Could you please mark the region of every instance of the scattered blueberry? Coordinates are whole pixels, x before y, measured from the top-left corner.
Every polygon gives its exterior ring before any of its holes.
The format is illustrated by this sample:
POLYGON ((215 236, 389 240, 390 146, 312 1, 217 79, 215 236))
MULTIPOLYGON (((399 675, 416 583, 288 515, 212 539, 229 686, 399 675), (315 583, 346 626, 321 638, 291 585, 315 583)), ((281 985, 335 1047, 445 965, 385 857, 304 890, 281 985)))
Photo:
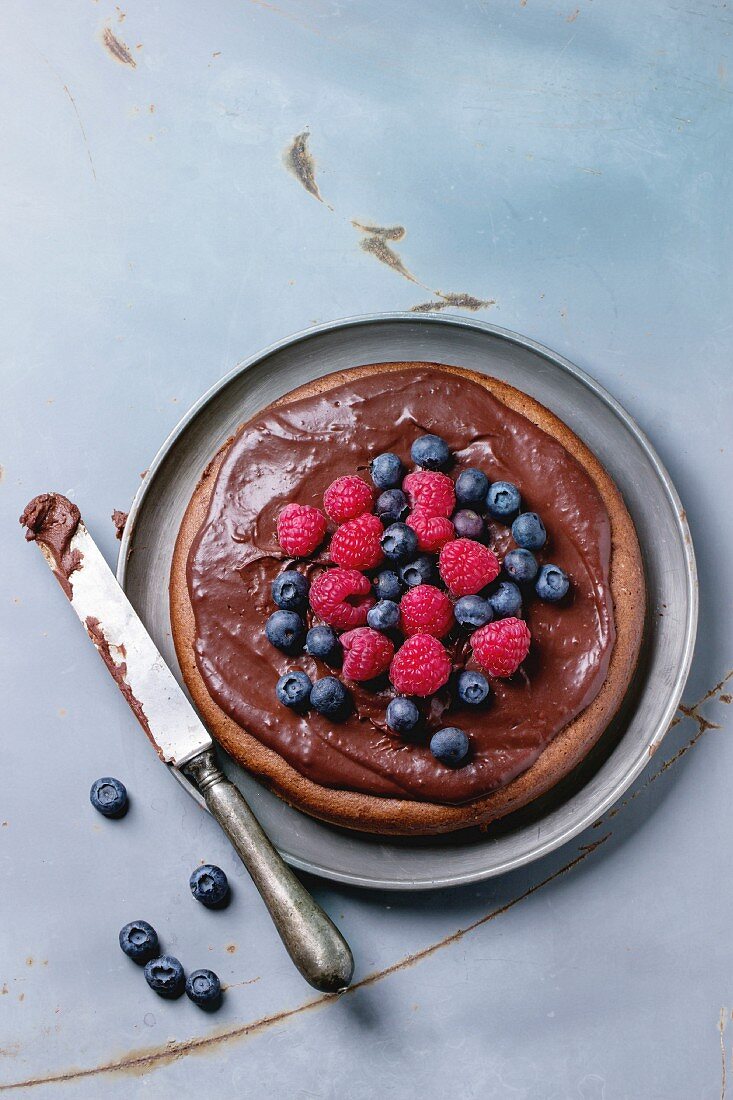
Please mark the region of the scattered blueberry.
POLYGON ((455 487, 456 498, 461 504, 470 505, 483 504, 489 489, 489 480, 483 472, 475 468, 468 468, 460 473, 456 480, 455 487))
POLYGON ((521 611, 522 605, 522 595, 520 589, 512 582, 501 582, 494 593, 489 596, 489 600, 495 620, 518 615, 521 611))
POLYGON ((403 588, 397 573, 390 570, 385 570, 376 575, 373 584, 374 592, 379 600, 388 600, 399 601, 403 588))
POLYGON ((378 489, 383 490, 397 487, 401 482, 403 474, 403 465, 398 456, 393 453, 388 452, 376 456, 369 464, 370 472, 373 482, 378 489))
POLYGON ((375 511, 377 515, 385 526, 405 519, 409 511, 409 506, 406 496, 401 489, 396 488, 383 491, 377 499, 375 511))
POLYGON ((398 697, 391 700, 386 711, 386 719, 388 727, 399 734, 410 733, 417 725, 420 719, 420 713, 415 703, 409 699, 398 697))
POLYGON ((564 570, 554 564, 548 564, 541 567, 535 586, 536 591, 538 596, 545 601, 554 602, 561 600, 568 592, 570 585, 569 579, 564 570))
POLYGON ((387 527, 381 539, 381 546, 384 553, 389 559, 399 562, 407 561, 416 553, 418 542, 416 533, 404 523, 398 522, 387 527))
POLYGON ((539 549, 545 544, 547 536, 543 522, 535 512, 526 512, 518 516, 511 525, 512 536, 519 547, 531 550, 539 549))
POLYGON ((350 696, 343 684, 336 677, 328 676, 320 679, 315 682, 311 691, 310 705, 320 714, 334 720, 340 720, 346 717, 350 708, 350 696))
POLYGON ((122 782, 112 777, 105 777, 95 780, 90 790, 90 800, 93 807, 105 817, 118 818, 123 817, 128 808, 128 797, 126 788, 122 782))
POLYGON ((400 615, 400 609, 396 602, 389 600, 381 600, 373 607, 369 611, 367 615, 367 622, 370 627, 379 631, 385 631, 391 629, 396 626, 399 621, 400 615))
POLYGON ((447 443, 441 438, 432 434, 428 434, 415 439, 411 449, 411 456, 414 463, 423 468, 431 470, 438 470, 446 466, 450 459, 450 451, 447 443))
POLYGON ((492 484, 488 491, 486 499, 486 507, 491 516, 497 519, 505 521, 517 514, 521 501, 521 496, 516 486, 506 481, 497 481, 492 484))
POLYGON ((206 969, 200 969, 189 974, 185 983, 185 991, 190 1000, 201 1008, 212 1011, 218 1008, 221 1003, 222 995, 220 979, 213 971, 206 969))
POLYGON ((484 541, 486 536, 486 529, 483 519, 475 511, 468 509, 464 509, 459 511, 453 516, 453 520, 456 536, 460 538, 467 538, 479 541, 484 541))
POLYGON ((303 621, 297 613, 290 611, 280 610, 270 615, 265 626, 265 633, 271 644, 286 653, 295 654, 302 650, 305 638, 305 629, 303 621))
POLYGON ((214 909, 223 908, 228 901, 230 892, 227 876, 222 869, 214 865, 202 865, 194 870, 190 877, 189 884, 193 897, 207 908, 214 909))
POLYGON ((459 674, 457 684, 458 695, 463 702, 473 706, 478 706, 487 699, 490 689, 488 681, 480 672, 465 670, 459 674))
POLYGON ((119 943, 123 952, 134 961, 141 964, 156 956, 159 950, 159 942, 156 930, 147 922, 143 920, 138 920, 126 924, 119 933, 119 943))
POLYGON ((400 577, 402 581, 407 587, 411 588, 424 583, 428 583, 434 578, 434 564, 433 559, 427 555, 421 555, 413 561, 401 567, 400 572, 400 577))
POLYGON ((294 670, 281 676, 277 682, 276 693, 280 702, 286 706, 295 710, 302 710, 307 707, 312 686, 311 680, 305 672, 298 670, 294 670))
POLYGON ((435 732, 430 741, 430 749, 432 753, 440 762, 449 767, 457 767, 463 763, 469 751, 469 741, 465 732, 455 727, 448 727, 435 732))
POLYGON ((459 625, 473 630, 485 625, 493 619, 493 610, 489 601, 484 599, 477 595, 468 595, 457 600, 454 606, 454 614, 459 625))
POLYGON ((327 625, 317 625, 307 630, 305 650, 312 656, 330 664, 338 663, 341 655, 341 648, 335 631, 327 625))
POLYGON ((147 983, 159 996, 169 999, 177 998, 183 992, 185 980, 183 968, 179 960, 172 956, 164 955, 148 961, 145 965, 144 972, 147 983))
POLYGON ((278 608, 289 611, 298 611, 306 605, 309 589, 309 582, 304 575, 294 570, 287 570, 274 579, 271 587, 273 600, 278 608))
POLYGON ((509 551, 504 558, 503 567, 506 573, 516 582, 525 583, 533 581, 537 575, 539 566, 537 560, 530 550, 521 548, 509 551))

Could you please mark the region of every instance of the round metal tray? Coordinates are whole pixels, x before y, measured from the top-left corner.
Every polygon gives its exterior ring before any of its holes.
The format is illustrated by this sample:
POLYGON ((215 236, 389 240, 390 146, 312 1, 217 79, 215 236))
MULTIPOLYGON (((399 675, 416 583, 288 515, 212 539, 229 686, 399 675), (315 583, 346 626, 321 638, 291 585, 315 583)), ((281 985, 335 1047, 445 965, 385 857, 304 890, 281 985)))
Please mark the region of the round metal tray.
POLYGON ((117 576, 173 671, 180 676, 169 625, 168 580, 172 551, 180 520, 206 463, 238 425, 274 399, 309 380, 340 369, 374 362, 423 360, 459 365, 501 378, 536 398, 563 419, 593 450, 617 482, 635 522, 644 553, 648 591, 647 625, 640 668, 622 712, 581 767, 546 797, 483 832, 468 831, 439 838, 411 839, 380 838, 331 827, 292 809, 221 754, 228 774, 237 782, 285 859, 296 867, 341 882, 388 889, 421 889, 473 882, 529 863, 576 836, 618 799, 644 767, 662 739, 677 707, 692 658, 697 618, 697 582, 691 537, 677 493, 653 448, 630 417, 604 389, 571 363, 531 340, 489 324, 463 318, 406 313, 353 318, 316 327, 279 342, 240 364, 220 381, 186 414, 157 454, 134 501, 120 551, 117 576))

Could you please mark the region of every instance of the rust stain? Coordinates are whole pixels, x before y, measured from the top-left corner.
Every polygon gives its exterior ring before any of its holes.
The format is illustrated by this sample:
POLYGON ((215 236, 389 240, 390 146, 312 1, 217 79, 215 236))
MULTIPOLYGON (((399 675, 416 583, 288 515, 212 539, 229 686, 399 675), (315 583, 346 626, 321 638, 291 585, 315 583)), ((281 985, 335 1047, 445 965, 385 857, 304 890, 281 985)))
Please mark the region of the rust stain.
POLYGON ((566 19, 567 24, 573 23, 578 17, 580 13, 580 9, 576 8, 566 19))
POLYGON ((9 991, 8 987, 7 982, 4 982, 1 989, 0 987, 0 995, 7 995, 9 991))
POLYGON ((121 541, 128 518, 128 513, 118 510, 113 510, 111 516, 115 529, 116 539, 121 541))
POLYGON ((118 6, 116 6, 116 10, 118 14, 118 22, 123 23, 126 17, 126 13, 118 6))
POLYGON ((26 965, 26 966, 31 967, 34 965, 34 960, 32 956, 28 956, 25 961, 26 965))
POLYGON ((416 313, 439 312, 451 308, 465 309, 475 312, 484 308, 489 308, 496 303, 494 299, 483 300, 465 293, 459 294, 447 293, 442 296, 441 300, 424 302, 412 307, 410 311, 416 313))
POLYGON ((402 240, 406 234, 406 229, 402 226, 382 227, 366 225, 352 219, 351 223, 353 227, 366 234, 376 236, 383 240, 398 241, 402 240))
POLYGON ((127 65, 135 68, 137 64, 128 46, 120 39, 115 35, 109 27, 104 27, 102 34, 102 43, 112 58, 121 64, 127 65))
POLYGON ((733 696, 728 693, 722 693, 719 698, 722 703, 729 705, 733 700, 733 696))
POLYGON ((725 1034, 728 1018, 728 1011, 725 1007, 721 1007, 719 1017, 719 1021, 718 1025, 720 1042, 721 1058, 721 1100, 725 1100, 727 1084, 727 1061, 725 1043, 725 1034))
POLYGON ((256 977, 238 982, 232 983, 222 983, 222 990, 226 992, 227 990, 255 984, 261 980, 261 976, 256 976, 256 977))
POLYGON ((229 944, 226 948, 227 953, 232 954, 234 954, 237 950, 237 945, 232 943, 233 944, 229 944))
POLYGON ((417 285, 424 286, 406 267, 397 253, 388 245, 387 241, 398 241, 404 238, 406 231, 402 226, 385 227, 367 226, 352 219, 352 225, 365 236, 360 242, 360 246, 363 251, 371 255, 407 280, 417 285))
POLYGON ((5 477, 5 471, 4 467, 0 464, 0 482, 4 481, 5 477))
POLYGON ((320 192, 315 175, 316 163, 308 147, 310 134, 307 130, 295 136, 290 144, 284 152, 284 161, 287 168, 308 192, 320 202, 325 204, 320 192))

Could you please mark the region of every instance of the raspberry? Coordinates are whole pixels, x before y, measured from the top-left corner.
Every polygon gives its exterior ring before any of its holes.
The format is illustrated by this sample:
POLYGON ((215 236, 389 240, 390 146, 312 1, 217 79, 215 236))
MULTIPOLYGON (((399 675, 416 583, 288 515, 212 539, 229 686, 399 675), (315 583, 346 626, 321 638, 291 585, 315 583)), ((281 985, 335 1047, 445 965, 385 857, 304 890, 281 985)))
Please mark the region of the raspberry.
POLYGON ((404 479, 403 488, 408 497, 412 508, 421 507, 431 516, 450 516, 455 508, 455 490, 453 480, 443 473, 421 470, 410 474, 404 479))
POLYGON ((509 617, 483 626, 472 635, 471 642, 475 659, 492 677, 509 677, 515 673, 529 651, 531 636, 529 629, 524 621, 515 617, 509 617))
POLYGON ((374 603, 369 579, 355 569, 340 569, 336 568, 323 573, 312 583, 309 596, 311 608, 316 615, 325 622, 338 629, 345 630, 364 625, 370 608, 374 603))
POLYGON ((277 520, 277 536, 279 544, 285 553, 293 557, 304 557, 314 552, 324 538, 327 527, 327 520, 320 510, 314 507, 292 503, 285 506, 279 514, 277 520))
POLYGON ((450 630, 454 622, 453 605, 446 593, 432 585, 422 584, 411 589, 403 596, 400 604, 401 620, 401 628, 404 634, 409 636, 421 633, 441 638, 450 630))
POLYGON ((359 682, 373 679, 386 671, 394 655, 394 646, 391 640, 381 633, 369 627, 359 627, 342 635, 340 640, 344 650, 343 673, 347 679, 359 682))
POLYGON ((370 569, 379 564, 383 557, 383 553, 380 542, 384 529, 378 517, 367 512, 340 526, 333 535, 330 546, 330 558, 337 564, 347 568, 370 569))
POLYGON ((449 541, 455 538, 455 532, 452 522, 444 516, 431 516, 422 506, 418 506, 408 517, 406 521, 418 536, 418 549, 424 552, 436 553, 449 541))
POLYGON ((372 510, 374 503, 374 493, 370 486, 361 478, 355 475, 348 475, 336 479, 325 491, 323 500, 326 513, 335 523, 340 524, 372 510))
POLYGON ((439 572, 448 589, 457 597, 475 594, 496 578, 500 570, 500 566, 495 554, 482 544, 466 538, 461 538, 447 543, 441 550, 439 558, 439 572))
POLYGON ((448 655, 442 644, 435 638, 430 635, 423 633, 408 638, 397 652, 390 666, 390 680, 398 692, 402 694, 423 697, 432 695, 448 682, 451 671, 451 663, 448 655))

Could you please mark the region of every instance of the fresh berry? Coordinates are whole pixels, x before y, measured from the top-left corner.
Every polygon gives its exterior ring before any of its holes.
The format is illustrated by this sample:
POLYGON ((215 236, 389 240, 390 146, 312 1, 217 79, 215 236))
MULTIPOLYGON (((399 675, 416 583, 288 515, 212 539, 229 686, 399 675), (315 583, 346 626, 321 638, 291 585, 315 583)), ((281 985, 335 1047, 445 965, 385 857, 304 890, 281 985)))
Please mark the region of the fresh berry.
POLYGON ((420 713, 415 703, 411 700, 399 697, 391 700, 387 707, 386 714, 386 720, 388 727, 397 733, 404 734, 408 733, 415 729, 420 719, 420 713))
POLYGON ((157 931, 147 922, 143 920, 139 920, 128 923, 119 932, 119 943, 123 952, 134 961, 141 964, 156 956, 159 950, 159 943, 157 931))
POLYGON ((524 583, 533 581, 537 575, 538 569, 538 562, 530 550, 520 548, 509 551, 503 561, 503 569, 515 582, 524 583))
POLYGON ((548 564, 541 567, 535 586, 535 590, 540 599, 551 602, 560 601, 567 593, 570 586, 570 581, 564 570, 554 564, 548 564))
POLYGON ((300 611, 307 603, 309 583, 305 576, 294 570, 288 570, 278 575, 273 581, 271 586, 272 598, 278 608, 291 611, 300 611))
POLYGON ((421 470, 410 474, 404 480, 403 487, 412 508, 422 508, 426 515, 449 517, 455 509, 455 492, 453 480, 443 473, 421 470))
POLYGON ((370 569, 379 564, 383 556, 380 540, 383 533, 383 526, 378 517, 368 512, 346 522, 337 529, 331 540, 329 551, 331 560, 344 568, 370 569))
POLYGON ((447 443, 441 438, 431 433, 417 438, 411 447, 411 456, 414 463, 419 466, 431 470, 437 470, 447 465, 450 459, 450 451, 447 443))
POLYGON ((468 595, 457 600, 454 606, 454 615, 460 626, 474 630, 491 621, 493 617, 493 610, 489 601, 477 595, 468 595))
POLYGON ((174 999, 180 996, 184 989, 185 979, 183 967, 177 958, 169 955, 164 955, 150 960, 145 964, 144 973, 148 985, 160 996, 167 999, 174 999))
POLYGON ((508 677, 514 674, 529 652, 531 635, 529 629, 523 620, 516 618, 507 618, 487 624, 474 633, 471 639, 474 657, 480 666, 490 675, 496 677, 508 677))
POLYGON ((514 521, 511 528, 512 536, 519 547, 531 550, 536 550, 544 546, 547 537, 545 528, 539 516, 533 512, 527 512, 519 515, 514 521))
POLYGON ((312 656, 330 664, 338 664, 341 659, 341 648, 336 634, 330 626, 318 624, 307 631, 305 651, 312 656))
POLYGON ((400 576, 401 580, 406 587, 411 588, 422 584, 431 582, 435 577, 434 563, 432 558, 426 555, 422 555, 413 561, 405 565, 400 568, 400 576))
POLYGON ((436 732, 430 740, 430 751, 440 762, 449 767, 454 768, 464 763, 469 751, 469 740, 465 732, 455 727, 448 727, 436 732))
POLYGON ((484 545, 469 539, 458 539, 446 544, 440 552, 439 563, 440 574, 448 589, 456 596, 472 595, 478 592, 496 578, 500 570, 499 563, 494 553, 484 545))
POLYGON ((276 686, 277 697, 282 704, 295 710, 302 710, 307 709, 312 683, 306 672, 296 670, 284 674, 279 679, 276 686))
POLYGON ((448 655, 442 644, 435 638, 427 634, 416 634, 405 641, 394 657, 390 669, 390 679, 396 690, 401 694, 425 697, 432 695, 447 683, 451 672, 451 663, 448 655))
POLYGON ((374 493, 371 487, 361 478, 355 475, 347 475, 338 478, 327 488, 324 494, 324 507, 327 514, 335 523, 341 524, 372 510, 374 502, 374 493))
POLYGON ((483 472, 476 468, 468 468, 460 473, 456 481, 455 488, 456 498, 461 504, 470 506, 475 505, 483 506, 489 487, 489 480, 483 472))
POLYGON ((385 530, 381 540, 381 546, 386 557, 395 562, 403 562, 409 560, 417 551, 417 536, 413 530, 404 523, 398 522, 392 524, 385 530))
POLYGON ((399 609, 401 616, 401 629, 406 636, 422 633, 432 635, 437 638, 443 638, 453 626, 454 619, 452 602, 445 592, 429 584, 422 584, 411 589, 403 596, 399 609))
POLYGON ((457 686, 458 695, 462 702, 472 706, 478 706, 486 700, 490 691, 490 686, 485 676, 478 672, 471 670, 464 670, 458 675, 457 686))
POLYGON ((394 655, 394 643, 381 632, 367 626, 354 629, 342 635, 341 642, 344 650, 343 673, 347 679, 357 682, 362 682, 374 679, 386 671, 394 655))
POLYGON ((455 534, 452 522, 444 516, 431 516, 418 506, 408 517, 407 523, 415 532, 418 538, 418 549, 425 552, 436 553, 449 541, 455 538, 455 534))
POLYGON ((368 612, 367 619, 367 623, 369 627, 379 631, 386 631, 395 627, 399 621, 400 615, 400 608, 398 604, 392 600, 381 600, 368 612))
POLYGON ((321 511, 314 507, 292 503, 285 506, 279 514, 277 521, 277 536, 279 544, 285 553, 292 557, 304 557, 313 553, 323 540, 327 529, 327 520, 321 511))
POLYGON ((194 870, 190 877, 189 884, 193 897, 207 908, 212 909, 221 909, 229 902, 230 889, 227 877, 224 871, 216 865, 202 865, 194 870))
POLYGON ((501 582, 495 591, 489 596, 489 600, 495 620, 519 615, 522 607, 522 595, 520 589, 512 582, 501 582))
POLYGON ((220 980, 214 972, 208 969, 200 969, 189 974, 185 983, 185 991, 190 1000, 198 1006, 212 1012, 220 1006, 222 998, 222 993, 220 980))
POLYGON ((486 539, 486 528, 483 519, 475 511, 468 509, 462 509, 453 515, 453 521, 456 537, 461 538, 469 538, 478 541, 484 542, 486 539))
POLYGON ((402 585, 398 575, 394 572, 390 570, 384 570, 377 575, 373 582, 375 594, 379 600, 387 600, 396 601, 400 598, 402 591, 402 585))
POLYGON ((104 816, 110 818, 121 818, 128 811, 128 797, 125 785, 120 781, 112 777, 103 777, 94 782, 90 790, 90 801, 93 807, 104 816))
POLYGON ((303 621, 299 615, 292 611, 279 610, 270 615, 265 626, 265 634, 272 645, 284 652, 292 655, 301 652, 305 639, 305 627, 303 621))
POLYGON ((345 719, 351 708, 351 701, 348 691, 336 677, 328 676, 315 681, 312 689, 310 702, 313 708, 322 715, 337 721, 345 719))
POLYGON ((365 624, 368 611, 374 602, 368 577, 354 569, 332 569, 321 574, 311 585, 310 602, 313 612, 331 626, 340 630, 350 629, 365 624))
POLYGON ((403 491, 396 488, 387 490, 381 493, 377 500, 375 510, 382 523, 386 526, 392 523, 404 520, 409 511, 408 501, 403 491))
POLYGON ((521 499, 519 491, 514 484, 504 481, 497 481, 490 486, 486 499, 487 510, 491 516, 505 522, 512 518, 519 510, 521 499))
POLYGON ((400 484, 403 473, 403 465, 398 456, 393 453, 388 452, 376 456, 369 464, 370 473, 375 486, 381 490, 390 489, 396 487, 400 484))

